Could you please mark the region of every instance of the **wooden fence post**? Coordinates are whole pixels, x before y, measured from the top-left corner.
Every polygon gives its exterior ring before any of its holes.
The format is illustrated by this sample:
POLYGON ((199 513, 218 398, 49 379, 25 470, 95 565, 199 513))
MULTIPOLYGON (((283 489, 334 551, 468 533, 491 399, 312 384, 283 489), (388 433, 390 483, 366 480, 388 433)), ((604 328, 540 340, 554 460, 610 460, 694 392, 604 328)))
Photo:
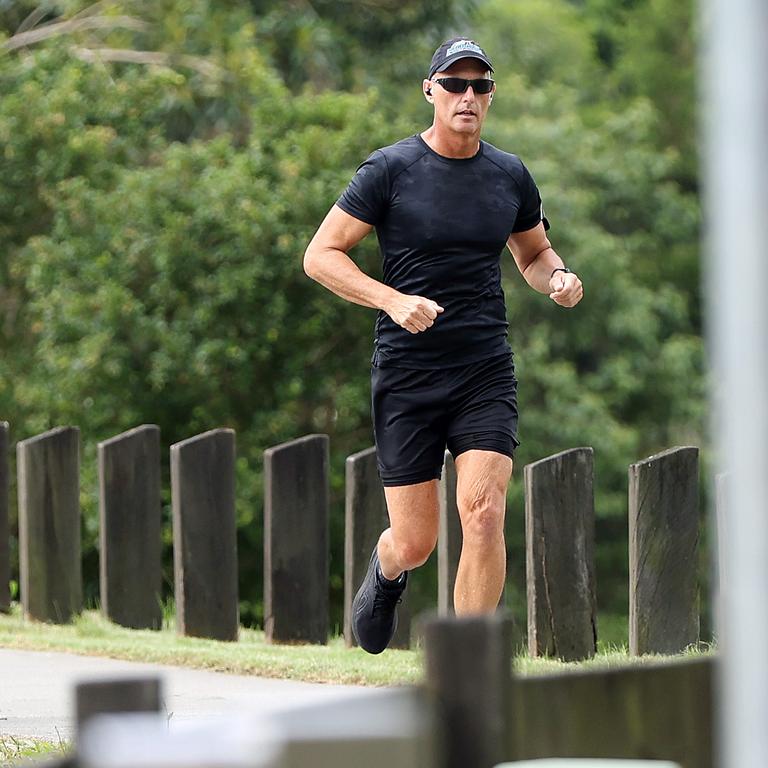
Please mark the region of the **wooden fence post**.
POLYGON ((629 481, 630 653, 636 655, 651 653, 675 654, 698 640, 699 624, 697 578, 699 529, 698 488, 698 449, 694 447, 678 447, 663 452, 631 465, 629 469, 629 481))
POLYGON ((457 478, 454 460, 450 452, 446 451, 440 485, 440 505, 439 532, 437 548, 438 578, 438 612, 442 617, 453 613, 453 593, 462 545, 462 532, 457 503, 457 478))
POLYGON ((264 507, 264 597, 265 633, 268 643, 299 642, 326 644, 328 634, 329 540, 329 440, 327 435, 310 435, 267 449, 264 453, 265 502, 264 507))
POLYGON ((528 646, 531 656, 552 656, 571 661, 593 657, 596 651, 596 600, 594 554, 593 452, 591 448, 578 448, 562 452, 524 467, 525 497, 527 595, 528 611, 528 646))
POLYGON ((18 443, 19 553, 21 596, 25 615, 38 620, 65 624, 82 609, 82 586, 80 530, 79 469, 79 430, 75 427, 60 427, 18 443))
POLYGON ((126 627, 160 629, 162 622, 161 597, 161 491, 160 468, 160 429, 154 425, 143 425, 98 444, 100 510, 100 590, 102 611, 107 618, 126 627))
MULTIPOLYGON (((366 573, 372 551, 381 533, 389 524, 385 497, 376 462, 376 451, 373 447, 347 457, 345 465, 346 476, 345 503, 345 560, 344 583, 344 637, 347 648, 356 646, 352 628, 351 604, 366 573)), ((407 603, 407 589, 403 596, 403 601, 398 607, 398 627, 389 648, 409 648, 411 624, 407 603)))
POLYGON ((608 668, 593 667, 536 675, 517 675, 514 680, 512 709, 516 717, 508 723, 514 740, 513 756, 517 761, 552 758, 581 758, 573 766, 611 768, 614 759, 654 761, 626 764, 626 768, 662 768, 671 764, 656 761, 669 760, 684 768, 714 768, 716 755, 714 733, 717 728, 716 682, 720 673, 717 657, 709 655, 635 665, 626 664, 608 668))
POLYGON ((512 622, 505 614, 499 613, 490 616, 433 619, 423 623, 426 655, 426 687, 433 699, 438 720, 438 743, 444 750, 437 764, 443 768, 491 768, 511 756, 512 646, 512 622))
POLYGON ((10 557, 9 538, 10 534, 9 521, 9 424, 3 420, 0 424, 0 612, 7 612, 10 608, 10 592, 9 588, 10 576, 10 557))
POLYGON ((235 507, 235 432, 230 429, 214 429, 171 446, 171 464, 175 589, 177 628, 181 634, 230 641, 237 640, 239 624, 238 581, 235 507))

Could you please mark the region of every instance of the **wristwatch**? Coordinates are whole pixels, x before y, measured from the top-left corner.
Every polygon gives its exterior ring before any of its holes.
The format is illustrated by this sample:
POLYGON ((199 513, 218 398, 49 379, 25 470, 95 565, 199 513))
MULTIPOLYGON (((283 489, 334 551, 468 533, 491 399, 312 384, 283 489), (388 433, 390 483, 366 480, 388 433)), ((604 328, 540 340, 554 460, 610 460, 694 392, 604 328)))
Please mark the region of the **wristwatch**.
POLYGON ((556 272, 572 273, 570 269, 566 267, 562 267, 564 268, 555 268, 552 272, 550 276, 550 280, 553 277, 556 272))

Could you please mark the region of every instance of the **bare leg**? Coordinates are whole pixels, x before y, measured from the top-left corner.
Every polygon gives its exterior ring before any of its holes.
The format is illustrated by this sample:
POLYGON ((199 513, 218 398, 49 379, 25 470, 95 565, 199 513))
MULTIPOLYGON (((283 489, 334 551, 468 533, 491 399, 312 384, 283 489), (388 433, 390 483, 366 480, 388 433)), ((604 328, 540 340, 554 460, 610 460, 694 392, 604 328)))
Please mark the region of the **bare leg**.
POLYGON ((463 534, 462 550, 454 590, 454 608, 457 615, 491 613, 497 608, 504 584, 506 564, 504 525, 506 493, 513 466, 511 458, 492 451, 469 450, 456 457, 457 481, 457 499, 463 534))
POLYGON ((406 486, 384 487, 390 521, 390 526, 381 535, 378 545, 378 549, 381 571, 386 579, 395 579, 405 570, 411 570, 421 565, 426 561, 436 545, 439 521, 438 495, 438 480, 432 480, 425 482, 406 486))

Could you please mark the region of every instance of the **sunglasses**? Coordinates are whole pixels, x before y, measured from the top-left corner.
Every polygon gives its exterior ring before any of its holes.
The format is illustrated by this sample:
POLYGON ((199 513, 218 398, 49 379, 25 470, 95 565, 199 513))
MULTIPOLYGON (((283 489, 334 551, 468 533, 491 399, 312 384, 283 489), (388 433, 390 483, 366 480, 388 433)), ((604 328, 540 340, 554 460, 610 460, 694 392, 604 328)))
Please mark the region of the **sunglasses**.
POLYGON ((447 91, 455 94, 464 93, 470 85, 476 94, 487 94, 492 91, 495 80, 485 78, 467 79, 456 77, 446 77, 432 80, 439 84, 447 91))

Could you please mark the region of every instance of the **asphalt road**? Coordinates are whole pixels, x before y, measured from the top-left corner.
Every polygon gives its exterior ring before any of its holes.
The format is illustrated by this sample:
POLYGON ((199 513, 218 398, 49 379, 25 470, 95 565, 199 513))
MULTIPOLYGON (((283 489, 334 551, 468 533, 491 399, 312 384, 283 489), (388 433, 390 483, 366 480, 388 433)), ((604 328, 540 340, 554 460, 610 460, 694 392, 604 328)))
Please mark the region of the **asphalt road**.
POLYGON ((50 652, 34 652, 0 649, 0 736, 44 738, 55 742, 60 739, 71 740, 74 734, 73 709, 73 692, 75 683, 93 680, 135 676, 159 675, 163 681, 165 708, 171 723, 204 721, 230 713, 261 715, 288 710, 301 705, 335 701, 352 696, 371 696, 371 688, 274 680, 160 665, 50 652))

